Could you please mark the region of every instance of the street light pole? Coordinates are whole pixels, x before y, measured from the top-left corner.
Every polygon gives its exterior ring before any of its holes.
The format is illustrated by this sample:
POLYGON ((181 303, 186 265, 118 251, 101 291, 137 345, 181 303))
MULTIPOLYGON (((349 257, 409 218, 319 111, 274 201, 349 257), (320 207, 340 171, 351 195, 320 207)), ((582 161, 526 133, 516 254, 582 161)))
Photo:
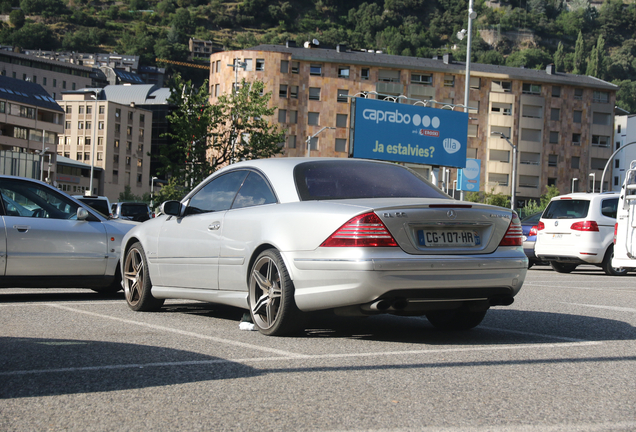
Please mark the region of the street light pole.
POLYGON ((592 186, 592 193, 595 193, 595 173, 591 173, 590 172, 589 177, 592 177, 593 181, 592 186))
POLYGON ((158 178, 153 176, 151 179, 151 198, 150 205, 152 210, 154 211, 154 181, 158 179, 158 178))
POLYGON ((91 119, 92 123, 92 127, 91 150, 91 164, 89 185, 90 195, 93 195, 93 180, 94 174, 95 154, 96 146, 95 137, 96 121, 98 108, 97 103, 97 95, 95 94, 90 97, 95 99, 94 104, 94 111, 91 119))
POLYGON ((574 193, 574 182, 579 180, 577 179, 579 178, 572 178, 571 194, 572 193, 574 193))
POLYGON ((319 131, 308 137, 306 141, 307 147, 307 157, 310 157, 311 145, 311 140, 319 134, 326 129, 335 129, 334 127, 330 127, 326 126, 322 128, 319 131))
POLYGON ((506 140, 508 144, 512 147, 513 152, 512 171, 512 175, 511 188, 512 186, 511 195, 511 209, 514 210, 516 203, 516 185, 517 163, 517 146, 512 143, 509 138, 505 136, 502 132, 492 132, 491 135, 499 135, 501 138, 506 140))
MULTIPOLYGON (((232 94, 234 100, 238 93, 238 69, 241 68, 246 72, 247 62, 242 62, 236 57, 233 64, 226 64, 234 69, 235 75, 234 88, 232 94)), ((235 158, 236 144, 239 137, 234 137, 232 144, 232 154, 230 164, 235 163, 235 158)), ((232 125, 231 133, 230 137, 232 137, 233 129, 233 123, 232 125)), ((234 115, 233 120, 234 122, 234 115)))

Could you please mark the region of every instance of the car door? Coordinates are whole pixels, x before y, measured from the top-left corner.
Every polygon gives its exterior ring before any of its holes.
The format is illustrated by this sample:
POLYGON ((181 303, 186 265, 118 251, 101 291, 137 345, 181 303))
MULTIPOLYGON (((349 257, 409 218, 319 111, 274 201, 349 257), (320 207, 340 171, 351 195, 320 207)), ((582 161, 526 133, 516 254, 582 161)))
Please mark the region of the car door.
POLYGON ((157 246, 158 279, 152 281, 157 285, 182 288, 218 289, 218 263, 220 248, 220 238, 223 228, 223 222, 226 211, 230 209, 237 193, 248 173, 244 170, 235 170, 214 178, 198 190, 189 200, 182 217, 171 216, 162 225, 157 246))
POLYGON ((33 181, 3 177, 0 181, 0 191, 2 195, 2 208, 6 234, 6 276, 72 276, 76 275, 99 276, 105 273, 107 258, 107 244, 106 231, 100 220, 77 220, 77 210, 80 206, 64 195, 52 188, 33 181))

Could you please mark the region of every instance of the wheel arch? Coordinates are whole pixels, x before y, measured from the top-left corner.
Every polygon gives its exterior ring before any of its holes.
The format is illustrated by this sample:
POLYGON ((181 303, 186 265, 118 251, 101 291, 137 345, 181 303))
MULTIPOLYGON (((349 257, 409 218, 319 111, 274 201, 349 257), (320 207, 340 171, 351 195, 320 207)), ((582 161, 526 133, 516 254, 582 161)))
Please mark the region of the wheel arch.
POLYGON ((288 275, 293 282, 294 277, 291 271, 291 267, 284 254, 280 253, 280 251, 277 247, 270 243, 263 243, 254 249, 251 256, 247 266, 246 279, 246 283, 249 287, 249 280, 252 269, 257 258, 262 252, 269 249, 273 249, 278 250, 280 254, 287 269, 288 275))

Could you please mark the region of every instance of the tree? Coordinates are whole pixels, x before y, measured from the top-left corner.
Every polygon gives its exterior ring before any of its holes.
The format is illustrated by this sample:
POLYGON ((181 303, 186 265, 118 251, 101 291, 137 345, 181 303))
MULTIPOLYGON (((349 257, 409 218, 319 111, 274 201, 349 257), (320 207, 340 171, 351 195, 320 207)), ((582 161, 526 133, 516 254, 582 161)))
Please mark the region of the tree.
POLYGON ((605 54, 605 42, 603 36, 599 35, 596 46, 593 47, 589 58, 586 74, 600 79, 604 79, 605 75, 606 65, 607 62, 605 54))
POLYGON ((21 10, 12 10, 9 16, 10 20, 10 21, 13 26, 17 28, 21 28, 24 25, 25 21, 25 15, 23 11, 21 10))
POLYGON ((575 47, 574 59, 574 63, 573 74, 582 74, 585 69, 585 47, 582 33, 583 32, 579 31, 575 47))
POLYGON ((141 197, 136 195, 131 192, 131 187, 127 184, 124 189, 124 192, 120 192, 118 199, 119 202, 141 202, 150 203, 150 195, 148 192, 144 193, 141 197))
POLYGON ((565 57, 564 48, 562 42, 559 42, 557 49, 557 50, 554 55, 554 63, 557 71, 560 72, 564 72, 565 70, 565 57))
POLYGON ((616 101, 616 105, 626 110, 631 113, 636 113, 636 81, 625 80, 621 81, 616 80, 612 82, 620 87, 617 92, 616 101))

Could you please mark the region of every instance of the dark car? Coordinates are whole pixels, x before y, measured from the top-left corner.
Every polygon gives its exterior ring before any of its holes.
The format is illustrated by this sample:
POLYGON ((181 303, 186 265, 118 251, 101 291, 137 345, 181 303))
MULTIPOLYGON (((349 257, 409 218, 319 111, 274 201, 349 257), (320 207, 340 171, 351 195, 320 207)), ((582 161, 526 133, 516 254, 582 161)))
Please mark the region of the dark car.
POLYGON ((541 260, 538 259, 535 254, 534 249, 537 233, 537 228, 542 212, 538 212, 526 217, 521 220, 523 240, 523 248, 525 253, 529 260, 528 267, 529 268, 536 264, 541 263, 541 260))
POLYGON ((141 222, 147 221, 153 217, 148 205, 144 203, 134 202, 120 202, 112 204, 111 208, 113 217, 116 218, 124 219, 141 222))

